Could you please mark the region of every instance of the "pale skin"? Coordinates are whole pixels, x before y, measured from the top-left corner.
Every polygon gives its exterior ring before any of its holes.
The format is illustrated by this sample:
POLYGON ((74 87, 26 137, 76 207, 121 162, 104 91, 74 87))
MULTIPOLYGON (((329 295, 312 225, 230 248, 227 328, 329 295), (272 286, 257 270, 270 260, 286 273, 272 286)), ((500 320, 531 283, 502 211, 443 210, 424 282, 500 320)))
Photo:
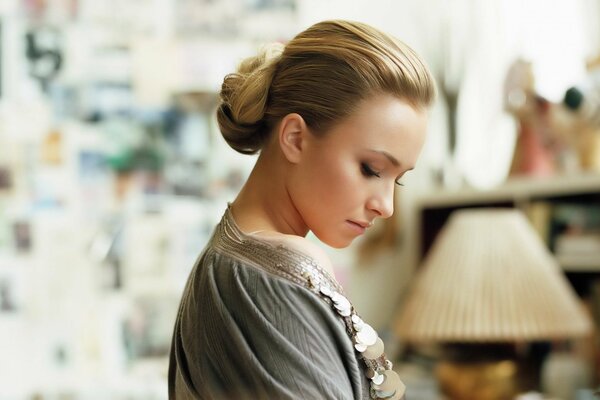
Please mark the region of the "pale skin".
POLYGON ((269 142, 262 151, 246 183, 231 206, 234 218, 241 230, 263 239, 281 243, 303 252, 313 258, 333 276, 331 261, 323 250, 305 237, 310 230, 324 243, 336 248, 346 247, 378 218, 389 218, 394 212, 394 189, 405 173, 414 168, 424 143, 427 126, 427 110, 414 107, 403 100, 387 94, 378 94, 360 103, 354 113, 337 123, 322 136, 315 136, 298 113, 287 114, 274 129, 269 142))

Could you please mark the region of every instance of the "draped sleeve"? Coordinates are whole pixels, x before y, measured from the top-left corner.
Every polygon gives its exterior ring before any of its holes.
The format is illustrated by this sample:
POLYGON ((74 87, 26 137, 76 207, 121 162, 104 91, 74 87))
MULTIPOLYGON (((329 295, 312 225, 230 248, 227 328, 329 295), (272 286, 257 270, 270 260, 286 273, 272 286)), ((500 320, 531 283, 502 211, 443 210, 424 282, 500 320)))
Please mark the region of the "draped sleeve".
POLYGON ((204 399, 368 399, 368 382, 359 364, 352 341, 349 340, 344 323, 328 304, 312 291, 296 283, 258 268, 242 260, 209 247, 200 258, 190 275, 180 303, 172 340, 169 370, 169 400, 204 399))

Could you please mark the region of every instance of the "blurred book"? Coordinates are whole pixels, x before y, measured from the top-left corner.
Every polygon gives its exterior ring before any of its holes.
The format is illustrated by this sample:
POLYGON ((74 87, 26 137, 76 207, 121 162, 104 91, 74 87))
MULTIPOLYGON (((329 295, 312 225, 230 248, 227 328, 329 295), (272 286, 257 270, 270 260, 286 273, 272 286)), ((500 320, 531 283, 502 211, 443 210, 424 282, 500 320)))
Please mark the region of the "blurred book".
POLYGON ((587 271, 591 270, 600 271, 600 232, 580 232, 578 233, 565 233, 557 236, 555 242, 555 253, 558 260, 565 270, 569 269, 587 271))
POLYGON ((563 234, 558 236, 556 240, 556 252, 562 254, 600 254, 600 232, 596 233, 589 233, 563 234))

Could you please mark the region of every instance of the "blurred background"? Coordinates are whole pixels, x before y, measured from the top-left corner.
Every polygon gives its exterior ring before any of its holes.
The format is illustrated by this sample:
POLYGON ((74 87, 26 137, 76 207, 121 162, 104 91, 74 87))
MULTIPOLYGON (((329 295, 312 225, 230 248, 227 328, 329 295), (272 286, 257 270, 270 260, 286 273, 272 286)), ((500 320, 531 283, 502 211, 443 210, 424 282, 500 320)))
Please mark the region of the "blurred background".
MULTIPOLYGON (((0 0, 0 400, 166 399, 168 355, 175 311, 188 274, 227 205, 240 189, 255 159, 234 153, 219 136, 214 113, 222 78, 265 42, 285 42, 310 25, 323 19, 342 18, 367 22, 404 40, 427 60, 438 82, 439 96, 431 112, 428 139, 420 161, 397 194, 396 214, 346 250, 330 250, 337 277, 362 317, 380 332, 390 358, 409 387, 409 399, 468 398, 512 398, 527 391, 523 398, 591 399, 600 379, 600 350, 598 336, 600 308, 600 0, 454 0, 100 0, 0 0), (549 315, 556 306, 509 292, 517 286, 532 290, 549 275, 566 284, 559 290, 549 289, 541 298, 576 304, 579 320, 560 317, 561 330, 537 335, 516 326, 514 335, 445 335, 407 334, 405 307, 438 235, 456 209, 511 208, 523 214, 552 265, 526 283, 511 283, 502 273, 495 282, 507 281, 506 295, 488 303, 442 275, 426 293, 459 293, 463 309, 485 303, 476 314, 494 316, 497 303, 513 304, 513 322, 518 321, 521 304, 535 304, 534 315, 549 315), (535 370, 525 390, 502 391, 508 379, 523 376, 512 364, 500 364, 493 390, 476 394, 467 377, 450 371, 451 381, 463 383, 466 396, 445 387, 440 361, 447 359, 446 344, 501 343, 488 354, 534 359, 535 370)), ((433 317, 447 312, 426 304, 423 312, 433 317)), ((468 349, 455 346, 453 352, 473 361, 468 349)))

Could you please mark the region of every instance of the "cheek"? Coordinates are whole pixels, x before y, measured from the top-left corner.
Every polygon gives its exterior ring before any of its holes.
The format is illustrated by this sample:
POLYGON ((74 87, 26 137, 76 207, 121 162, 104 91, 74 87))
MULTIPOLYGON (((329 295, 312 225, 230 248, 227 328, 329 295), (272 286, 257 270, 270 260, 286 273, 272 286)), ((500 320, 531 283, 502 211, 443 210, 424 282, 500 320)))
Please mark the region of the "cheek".
POLYGON ((352 203, 359 190, 359 180, 361 176, 357 165, 353 162, 341 159, 327 159, 323 158, 312 172, 313 174, 314 189, 313 196, 317 199, 317 204, 323 205, 324 213, 330 213, 336 209, 345 209, 352 203))

